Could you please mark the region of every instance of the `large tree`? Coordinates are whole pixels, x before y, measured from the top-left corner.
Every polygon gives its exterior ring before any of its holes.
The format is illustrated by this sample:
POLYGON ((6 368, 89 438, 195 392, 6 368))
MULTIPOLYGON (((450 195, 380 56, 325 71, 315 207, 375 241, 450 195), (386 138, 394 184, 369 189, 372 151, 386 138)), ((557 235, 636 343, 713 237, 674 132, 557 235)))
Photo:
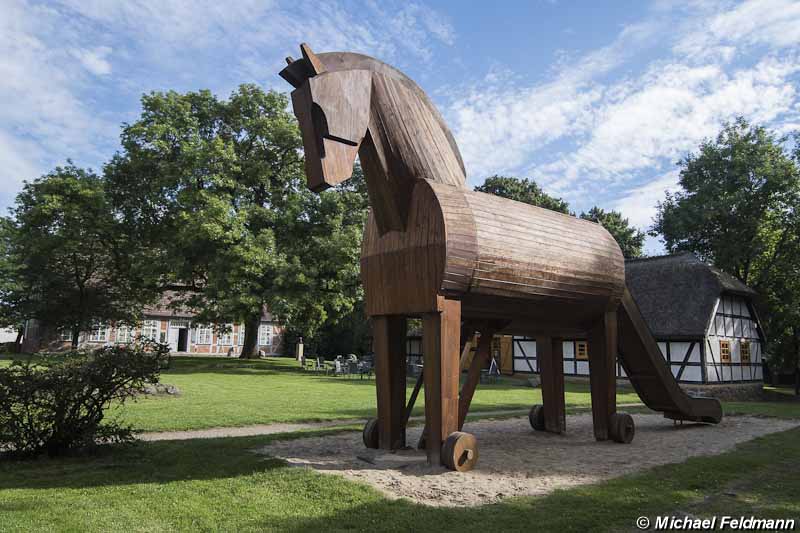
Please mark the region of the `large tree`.
POLYGON ((122 216, 157 259, 143 278, 158 279, 161 287, 182 290, 183 301, 199 311, 198 321, 210 323, 237 319, 245 323, 246 331, 242 357, 257 355, 258 326, 265 306, 295 330, 311 336, 318 325, 333 316, 348 312, 358 297, 358 254, 366 210, 366 194, 359 180, 318 196, 306 190, 299 132, 284 95, 265 91, 253 85, 243 85, 224 101, 207 91, 154 93, 143 96, 141 118, 123 127, 122 150, 106 168, 109 191, 122 216))
POLYGON ((621 213, 613 210, 606 211, 594 205, 588 212, 581 212, 580 218, 601 224, 615 239, 619 245, 625 258, 635 258, 643 256, 643 247, 645 238, 645 234, 636 228, 631 226, 628 219, 624 218, 621 213))
POLYGON ((488 193, 536 206, 545 208, 559 212, 569 214, 569 205, 563 200, 549 195, 542 190, 534 180, 524 179, 513 177, 494 175, 487 178, 482 185, 476 186, 474 190, 480 192, 488 193))
POLYGON ((716 138, 702 143, 698 152, 690 154, 680 162, 680 191, 667 196, 658 206, 658 212, 651 233, 662 237, 668 251, 673 252, 685 250, 693 252, 753 287, 760 295, 760 306, 770 342, 770 353, 774 370, 792 359, 796 368, 800 354, 800 334, 798 308, 800 304, 800 285, 796 282, 797 258, 800 251, 800 171, 797 164, 797 154, 787 153, 784 142, 763 127, 748 124, 743 118, 727 124, 716 138))
POLYGON ((11 217, 3 219, 0 225, 3 257, 0 261, 0 296, 6 321, 18 322, 24 319, 37 319, 46 326, 71 331, 72 345, 77 347, 79 332, 89 330, 100 321, 135 320, 144 293, 137 288, 127 274, 131 261, 130 248, 107 202, 102 180, 92 172, 69 164, 25 185, 15 202, 11 217))

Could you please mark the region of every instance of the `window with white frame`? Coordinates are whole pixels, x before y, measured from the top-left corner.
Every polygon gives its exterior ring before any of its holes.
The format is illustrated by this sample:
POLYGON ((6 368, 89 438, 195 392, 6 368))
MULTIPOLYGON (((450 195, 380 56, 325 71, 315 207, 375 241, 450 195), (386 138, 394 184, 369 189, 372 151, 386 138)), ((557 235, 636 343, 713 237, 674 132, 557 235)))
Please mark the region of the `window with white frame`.
POLYGON ((202 345, 210 345, 212 342, 213 332, 213 328, 208 326, 197 326, 197 339, 196 343, 202 345))
POLYGON ((244 345, 245 337, 245 326, 244 324, 240 324, 238 328, 238 345, 242 346, 244 345))
POLYGON ((272 345, 272 325, 268 324, 261 324, 259 330, 259 345, 272 345))
POLYGON ((142 328, 142 337, 149 340, 156 341, 158 340, 159 326, 159 321, 155 320, 144 320, 142 328))
POLYGON ((59 337, 61 341, 67 341, 71 342, 72 340, 72 333, 71 329, 61 329, 59 332, 59 337))
POLYGON ((132 343, 134 336, 134 329, 127 325, 122 324, 116 326, 116 343, 132 343))
POLYGON ((89 342, 107 342, 109 339, 109 327, 103 324, 98 324, 92 328, 89 338, 89 342))
POLYGON ((233 324, 226 324, 224 327, 225 329, 219 333, 219 340, 218 344, 226 346, 232 345, 233 341, 232 342, 233 334, 233 324))

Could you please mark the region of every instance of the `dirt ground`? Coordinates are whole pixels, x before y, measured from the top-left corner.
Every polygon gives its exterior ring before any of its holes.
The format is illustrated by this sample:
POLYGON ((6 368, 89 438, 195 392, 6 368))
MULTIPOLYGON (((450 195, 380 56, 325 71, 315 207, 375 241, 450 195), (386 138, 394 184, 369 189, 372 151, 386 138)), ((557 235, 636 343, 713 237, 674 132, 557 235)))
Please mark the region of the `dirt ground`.
MULTIPOLYGON (((634 415, 636 430, 634 441, 629 445, 594 441, 590 414, 567 416, 567 434, 559 435, 532 431, 526 418, 468 422, 464 429, 478 437, 479 460, 475 471, 461 473, 427 465, 424 452, 406 450, 394 453, 366 449, 361 442, 361 434, 353 432, 328 436, 277 442, 257 451, 280 458, 296 466, 313 468, 323 473, 341 475, 349 479, 368 483, 392 498, 406 498, 432 506, 470 506, 494 502, 506 497, 525 495, 542 495, 557 489, 595 482, 645 469, 660 464, 681 462, 693 456, 718 454, 731 449, 737 444, 764 434, 786 430, 798 426, 797 422, 755 417, 727 417, 717 426, 693 424, 676 425, 659 415, 634 415)), ((417 443, 422 427, 413 427, 408 430, 407 443, 417 443)))

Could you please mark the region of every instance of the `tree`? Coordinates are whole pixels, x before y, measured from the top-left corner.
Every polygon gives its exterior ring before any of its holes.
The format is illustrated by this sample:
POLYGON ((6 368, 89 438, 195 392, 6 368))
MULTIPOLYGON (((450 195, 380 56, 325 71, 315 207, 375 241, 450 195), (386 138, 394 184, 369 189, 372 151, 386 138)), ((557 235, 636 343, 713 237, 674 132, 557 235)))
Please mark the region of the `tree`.
POLYGON ((125 273, 130 260, 130 250, 119 229, 106 198, 102 180, 89 170, 78 168, 70 163, 26 185, 17 197, 10 218, 3 219, 0 228, 3 256, 0 262, 0 289, 6 318, 18 323, 24 319, 37 319, 48 327, 70 330, 73 347, 77 346, 79 333, 90 329, 101 321, 135 321, 143 294, 134 287, 125 273))
POLYGON ((716 139, 703 141, 697 154, 690 154, 680 162, 680 191, 668 195, 659 205, 651 235, 661 235, 668 251, 673 252, 685 250, 694 252, 754 288, 760 295, 761 314, 770 343, 770 361, 773 369, 779 368, 790 360, 796 369, 800 360, 800 286, 797 282, 797 258, 800 251, 800 171, 797 164, 800 154, 786 152, 782 141, 762 127, 751 125, 741 118, 730 124, 726 124, 716 139))
POLYGON ((698 154, 689 154, 679 163, 681 191, 667 195, 666 199, 658 204, 656 218, 650 234, 661 235, 668 252, 691 251, 756 288, 763 285, 773 272, 788 239, 793 238, 791 227, 787 220, 797 207, 800 190, 797 167, 776 138, 763 127, 753 126, 741 119, 726 125, 716 139, 703 142, 698 154))
POLYGON ((495 175, 487 178, 482 185, 475 187, 475 191, 492 194, 513 200, 544 208, 563 213, 569 214, 568 204, 564 200, 550 196, 543 191, 533 180, 495 175))
POLYGON ((625 258, 635 258, 643 256, 643 247, 645 238, 645 234, 641 231, 630 225, 628 219, 623 218, 622 214, 614 210, 606 211, 594 205, 588 212, 581 212, 580 218, 601 224, 615 239, 619 245, 625 258))
POLYGON ((287 325, 310 336, 321 322, 349 311, 358 297, 358 260, 362 228, 366 218, 366 196, 362 180, 342 186, 339 191, 314 195, 305 186, 300 134, 284 94, 265 92, 253 85, 243 85, 226 100, 220 100, 208 91, 154 93, 143 96, 141 118, 123 127, 121 152, 105 167, 110 194, 124 221, 153 252, 152 270, 141 277, 156 280, 159 287, 182 289, 183 302, 199 312, 197 321, 210 323, 236 319, 245 323, 244 358, 257 355, 258 326, 265 306, 287 325))

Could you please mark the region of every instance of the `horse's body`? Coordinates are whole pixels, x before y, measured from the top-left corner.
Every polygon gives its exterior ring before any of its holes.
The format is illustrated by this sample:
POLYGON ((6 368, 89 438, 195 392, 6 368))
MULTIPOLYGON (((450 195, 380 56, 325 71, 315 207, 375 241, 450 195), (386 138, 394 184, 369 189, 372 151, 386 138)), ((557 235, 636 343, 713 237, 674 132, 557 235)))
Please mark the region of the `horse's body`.
POLYGON ((326 53, 315 55, 304 44, 302 60, 292 61, 280 74, 297 88, 291 95, 303 136, 309 187, 318 191, 349 178, 357 154, 367 181, 371 210, 363 241, 361 267, 368 315, 372 318, 378 399, 378 421, 365 428, 366 445, 394 448, 405 445, 405 317, 423 317, 423 339, 427 445, 429 460, 459 469, 471 468, 478 455, 472 438, 460 431, 484 361, 488 358, 491 338, 497 332, 536 335, 546 415, 540 425, 553 432, 564 431, 564 403, 560 336, 577 335, 589 337, 594 422, 598 440, 616 436, 615 401, 616 310, 624 291, 624 261, 617 243, 599 224, 467 189, 463 162, 450 130, 422 90, 398 70, 370 57, 350 53, 326 53), (459 356, 464 340, 478 329, 482 335, 464 388, 459 392, 459 356))

